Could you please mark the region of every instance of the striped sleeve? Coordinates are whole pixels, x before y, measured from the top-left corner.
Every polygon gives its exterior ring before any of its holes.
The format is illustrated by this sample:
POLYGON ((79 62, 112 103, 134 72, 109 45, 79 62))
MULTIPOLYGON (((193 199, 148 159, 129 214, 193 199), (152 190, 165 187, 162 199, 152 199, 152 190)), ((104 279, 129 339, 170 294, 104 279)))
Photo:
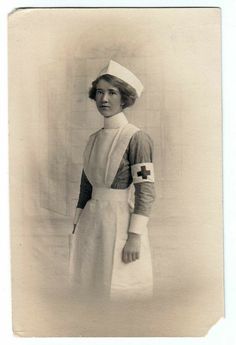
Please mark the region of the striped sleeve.
POLYGON ((148 134, 141 130, 136 132, 131 139, 129 146, 129 160, 131 168, 132 177, 135 189, 134 202, 134 214, 139 214, 148 217, 150 216, 152 205, 155 199, 154 173, 153 164, 153 144, 152 140, 148 134))

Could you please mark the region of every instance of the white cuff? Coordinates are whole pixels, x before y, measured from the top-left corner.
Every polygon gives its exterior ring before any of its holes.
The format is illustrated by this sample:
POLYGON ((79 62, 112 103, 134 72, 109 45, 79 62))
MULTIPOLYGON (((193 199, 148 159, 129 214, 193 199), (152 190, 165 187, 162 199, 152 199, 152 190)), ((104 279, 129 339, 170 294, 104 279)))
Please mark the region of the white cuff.
POLYGON ((130 220, 130 223, 128 232, 130 232, 142 235, 142 234, 146 233, 147 229, 147 222, 148 224, 149 217, 144 216, 139 214, 132 213, 130 220))
POLYGON ((75 224, 77 224, 81 213, 83 209, 79 208, 76 208, 74 217, 73 224, 77 225, 75 224))

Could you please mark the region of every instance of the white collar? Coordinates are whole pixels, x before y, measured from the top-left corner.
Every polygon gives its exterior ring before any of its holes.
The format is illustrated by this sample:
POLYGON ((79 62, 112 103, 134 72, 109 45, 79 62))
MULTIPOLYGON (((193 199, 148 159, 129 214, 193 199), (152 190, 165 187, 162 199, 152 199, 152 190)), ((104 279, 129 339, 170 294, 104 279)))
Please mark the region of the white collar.
POLYGON ((127 124, 128 122, 128 121, 124 113, 122 112, 119 113, 110 117, 104 117, 104 129, 112 129, 119 128, 127 124))

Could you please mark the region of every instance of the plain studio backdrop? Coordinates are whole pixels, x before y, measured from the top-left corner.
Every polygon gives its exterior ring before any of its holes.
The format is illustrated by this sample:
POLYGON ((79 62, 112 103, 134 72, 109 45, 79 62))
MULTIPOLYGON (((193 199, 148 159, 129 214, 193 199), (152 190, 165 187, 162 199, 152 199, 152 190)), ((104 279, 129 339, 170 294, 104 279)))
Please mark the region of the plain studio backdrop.
POLYGON ((13 300, 13 325, 15 334, 26 336, 203 336, 224 313, 223 286, 222 174, 221 121, 221 57, 220 10, 215 8, 141 9, 117 9, 21 9, 9 15, 9 73, 10 95, 9 101, 10 147, 10 188, 13 300), (68 288, 68 259, 69 251, 68 238, 72 230, 73 216, 77 201, 82 167, 82 154, 89 135, 102 126, 102 116, 98 113, 94 102, 88 98, 88 91, 91 81, 111 58, 133 71, 144 83, 144 93, 137 103, 125 112, 129 121, 149 133, 154 142, 154 154, 157 198, 154 204, 149 224, 154 273, 155 293, 152 303, 101 305, 96 311, 78 303, 74 292, 68 288))

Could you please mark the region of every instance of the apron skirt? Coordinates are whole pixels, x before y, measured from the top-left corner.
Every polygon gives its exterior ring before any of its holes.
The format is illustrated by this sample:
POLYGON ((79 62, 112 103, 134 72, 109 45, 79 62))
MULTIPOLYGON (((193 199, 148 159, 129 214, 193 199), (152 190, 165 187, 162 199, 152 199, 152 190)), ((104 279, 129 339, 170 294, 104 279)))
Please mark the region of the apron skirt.
POLYGON ((147 229, 141 237, 140 259, 129 263, 122 262, 122 251, 128 237, 128 233, 131 211, 129 200, 129 188, 124 190, 114 189, 103 187, 94 187, 92 197, 87 203, 80 216, 76 231, 72 238, 70 252, 70 268, 69 273, 70 279, 70 283, 78 295, 88 298, 92 297, 103 298, 111 300, 122 300, 126 299, 131 300, 140 300, 152 297, 153 289, 153 280, 151 256, 147 229))

